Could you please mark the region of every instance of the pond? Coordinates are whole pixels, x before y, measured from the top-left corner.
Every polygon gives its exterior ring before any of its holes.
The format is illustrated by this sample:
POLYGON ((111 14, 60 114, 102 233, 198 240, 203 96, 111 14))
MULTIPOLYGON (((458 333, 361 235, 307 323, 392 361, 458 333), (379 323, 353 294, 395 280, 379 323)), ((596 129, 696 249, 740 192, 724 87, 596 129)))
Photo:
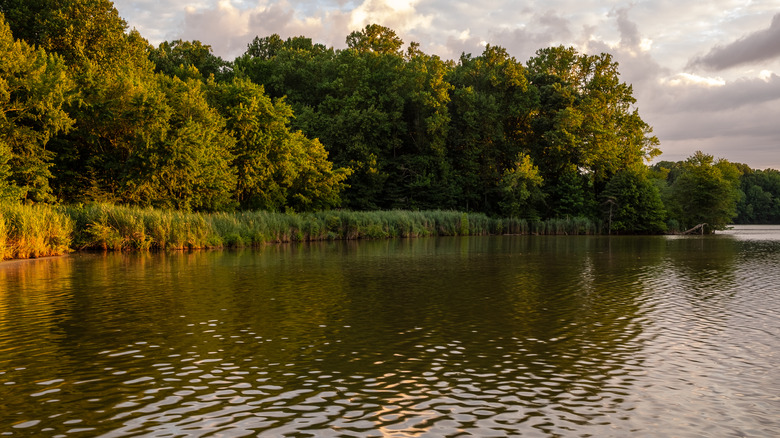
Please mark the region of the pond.
POLYGON ((780 435, 780 370, 780 227, 739 227, 714 236, 658 237, 584 236, 506 236, 331 242, 269 246, 256 250, 89 254, 0 264, 0 436, 92 437, 389 436, 579 436, 773 437, 780 435))

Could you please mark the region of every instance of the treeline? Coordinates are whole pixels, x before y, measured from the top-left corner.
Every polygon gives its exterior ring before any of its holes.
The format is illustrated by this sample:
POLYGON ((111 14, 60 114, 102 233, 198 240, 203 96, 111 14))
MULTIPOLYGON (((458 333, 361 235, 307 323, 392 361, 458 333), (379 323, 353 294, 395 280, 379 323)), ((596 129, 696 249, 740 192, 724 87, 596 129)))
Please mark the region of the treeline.
MULTIPOLYGON (((0 50, 7 54, 0 63, 0 197, 14 201, 73 204, 98 202, 202 212, 261 210, 303 212, 342 207, 353 210, 459 210, 534 222, 555 218, 582 218, 607 225, 607 232, 658 233, 708 223, 708 231, 723 227, 735 217, 737 203, 748 199, 739 192, 748 170, 700 153, 681 163, 660 163, 649 169, 646 162, 660 154, 657 139, 637 111, 631 86, 620 81, 618 67, 609 54, 586 55, 565 47, 544 48, 523 65, 501 48, 488 45, 480 55, 463 54, 456 62, 423 53, 415 42, 406 47, 391 29, 373 24, 347 35, 347 49, 333 49, 301 36, 284 40, 277 35, 254 39, 244 54, 229 63, 212 54, 210 47, 197 41, 171 41, 152 48, 135 30, 130 32, 109 0, 0 0, 0 50)), ((751 191, 752 220, 767 220, 767 198, 774 203, 779 194, 761 185, 763 192, 751 191)))
POLYGON ((348 169, 334 168, 322 143, 290 127, 292 108, 282 100, 273 101, 259 85, 238 77, 226 81, 202 80, 194 67, 190 72, 199 78, 173 76, 156 72, 149 45, 136 31, 125 33, 126 25, 109 1, 57 0, 24 1, 4 0, 0 4, 0 109, 0 196, 6 199, 50 203, 106 202, 187 210, 214 211, 237 209, 256 209, 308 211, 338 206, 348 169))

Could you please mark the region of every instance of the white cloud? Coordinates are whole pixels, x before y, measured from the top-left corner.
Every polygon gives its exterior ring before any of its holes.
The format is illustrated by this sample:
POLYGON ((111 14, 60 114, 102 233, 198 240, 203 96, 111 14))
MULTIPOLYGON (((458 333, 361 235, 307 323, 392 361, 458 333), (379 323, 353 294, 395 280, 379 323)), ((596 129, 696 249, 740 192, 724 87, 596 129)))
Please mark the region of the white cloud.
POLYGON ((390 28, 394 30, 398 33, 402 33, 417 28, 424 28, 430 25, 433 17, 420 14, 416 11, 416 4, 420 1, 416 0, 365 0, 362 4, 353 10, 351 14, 350 26, 353 30, 362 28, 370 24, 379 24, 390 28))
POLYGON ((478 55, 487 43, 502 46, 519 61, 525 62, 540 48, 561 44, 589 53, 609 52, 620 65, 621 79, 632 85, 642 118, 655 128, 666 160, 700 150, 717 155, 722 151, 733 154, 725 158, 754 165, 780 159, 780 133, 776 128, 779 80, 774 72, 780 71, 780 57, 775 57, 780 19, 776 2, 745 2, 741 0, 711 0, 707 2, 678 2, 670 0, 530 0, 521 3, 510 0, 396 0, 113 0, 121 15, 154 44, 175 38, 196 39, 212 46, 217 54, 229 60, 241 54, 254 37, 277 33, 284 38, 302 34, 328 46, 344 48, 346 35, 373 22, 393 29, 406 43, 417 41, 425 52, 456 60, 463 52, 478 55), (714 75, 688 65, 698 56, 715 66, 746 66, 722 68, 714 75), (740 58, 739 47, 753 49, 740 58), (751 62, 739 64, 746 55, 751 62), (740 146, 729 150, 727 144, 740 146))
POLYGON ((726 81, 722 78, 718 77, 706 77, 688 73, 680 73, 670 78, 665 78, 661 79, 661 83, 667 85, 675 87, 682 86, 697 85, 701 86, 714 87, 726 85, 726 81))

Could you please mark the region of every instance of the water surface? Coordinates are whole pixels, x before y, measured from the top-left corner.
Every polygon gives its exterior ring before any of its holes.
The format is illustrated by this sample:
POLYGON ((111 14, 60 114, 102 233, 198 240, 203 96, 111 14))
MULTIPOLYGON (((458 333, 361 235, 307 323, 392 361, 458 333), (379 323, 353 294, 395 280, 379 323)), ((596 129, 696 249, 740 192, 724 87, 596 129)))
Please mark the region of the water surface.
POLYGON ((741 228, 712 237, 584 237, 520 236, 409 239, 271 246, 259 250, 137 254, 79 254, 58 258, 0 264, 0 436, 124 437, 353 436, 780 436, 780 373, 777 369, 780 327, 780 228, 741 228))

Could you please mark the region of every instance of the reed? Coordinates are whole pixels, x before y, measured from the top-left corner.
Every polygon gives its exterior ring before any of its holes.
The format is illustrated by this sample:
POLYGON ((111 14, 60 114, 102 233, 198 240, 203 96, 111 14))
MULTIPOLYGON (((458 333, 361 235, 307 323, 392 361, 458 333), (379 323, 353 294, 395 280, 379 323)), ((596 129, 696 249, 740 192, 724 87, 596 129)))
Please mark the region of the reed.
POLYGON ((73 223, 69 216, 54 207, 43 205, 26 205, 6 203, 0 205, 0 260, 14 258, 33 258, 63 254, 69 251, 73 229, 73 223))
POLYGON ((0 206, 0 258, 24 258, 65 253, 69 247, 76 249, 95 249, 119 251, 164 249, 173 250, 206 248, 258 246, 271 243, 324 240, 370 239, 503 234, 535 234, 558 235, 595 234, 600 233, 600 224, 581 217, 530 221, 518 218, 491 218, 483 214, 441 210, 416 211, 396 210, 359 212, 344 210, 334 210, 311 213, 284 213, 261 211, 199 213, 103 204, 92 204, 63 207, 8 205, 0 206))
POLYGON ((523 230, 518 234, 557 235, 593 235, 601 233, 602 226, 600 222, 596 222, 584 217, 569 217, 565 218, 553 218, 540 221, 535 221, 528 223, 519 224, 518 228, 523 230))

